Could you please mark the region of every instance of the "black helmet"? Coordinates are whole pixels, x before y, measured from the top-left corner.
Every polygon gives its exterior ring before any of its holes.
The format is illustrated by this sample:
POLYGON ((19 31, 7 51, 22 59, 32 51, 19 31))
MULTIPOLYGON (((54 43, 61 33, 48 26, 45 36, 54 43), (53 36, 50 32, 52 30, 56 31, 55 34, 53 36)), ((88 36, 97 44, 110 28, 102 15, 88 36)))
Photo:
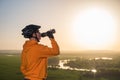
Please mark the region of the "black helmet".
POLYGON ((28 25, 23 29, 22 30, 23 33, 21 34, 26 38, 31 38, 33 33, 37 32, 40 27, 41 29, 41 26, 32 24, 28 25))

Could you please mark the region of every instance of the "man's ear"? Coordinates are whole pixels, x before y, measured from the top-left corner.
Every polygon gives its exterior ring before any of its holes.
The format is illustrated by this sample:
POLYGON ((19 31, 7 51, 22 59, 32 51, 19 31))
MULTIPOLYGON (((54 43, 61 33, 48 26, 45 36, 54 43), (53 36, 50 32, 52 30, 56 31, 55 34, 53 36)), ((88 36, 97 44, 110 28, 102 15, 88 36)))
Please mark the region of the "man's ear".
POLYGON ((36 37, 36 33, 33 33, 32 36, 35 37, 36 37))

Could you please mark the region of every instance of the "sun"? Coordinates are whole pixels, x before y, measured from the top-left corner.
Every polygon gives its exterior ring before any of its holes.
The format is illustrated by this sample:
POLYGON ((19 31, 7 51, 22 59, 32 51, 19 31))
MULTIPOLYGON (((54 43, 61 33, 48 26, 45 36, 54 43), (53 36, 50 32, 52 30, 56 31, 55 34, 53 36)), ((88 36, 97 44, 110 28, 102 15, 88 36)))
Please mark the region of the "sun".
POLYGON ((116 39, 116 29, 115 22, 113 17, 110 13, 103 9, 93 8, 92 9, 84 10, 83 12, 79 12, 81 13, 75 18, 72 29, 74 38, 75 39, 75 43, 80 46, 84 49, 92 49, 94 50, 107 49, 115 43, 116 39))

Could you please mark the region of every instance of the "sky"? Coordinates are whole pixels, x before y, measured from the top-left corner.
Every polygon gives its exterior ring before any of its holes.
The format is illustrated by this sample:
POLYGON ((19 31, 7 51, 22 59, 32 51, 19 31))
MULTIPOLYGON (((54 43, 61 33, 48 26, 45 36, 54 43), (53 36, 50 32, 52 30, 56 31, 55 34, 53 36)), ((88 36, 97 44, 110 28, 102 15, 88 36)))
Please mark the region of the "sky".
MULTIPOLYGON (((61 51, 72 51, 93 50, 110 50, 119 51, 120 45, 120 0, 0 0, 0 50, 21 50, 24 43, 27 39, 23 39, 25 38, 21 35, 21 31, 26 25, 33 24, 40 25, 41 27, 40 32, 44 32, 53 28, 56 30, 56 33, 54 34, 55 38, 59 45, 61 51), (98 22, 94 22, 89 22, 94 20, 93 19, 97 20, 97 18, 102 19, 98 22), (103 25, 96 27, 101 23, 108 26, 106 27, 102 27, 103 25), (95 23, 97 24, 92 24, 92 25, 96 25, 94 27, 90 26, 91 24, 91 23, 95 23), (95 15, 90 13, 96 12, 95 16, 94 18, 93 16, 95 15), (93 15, 91 18, 87 18, 90 16, 87 15, 93 15), (79 15, 82 16, 79 20, 79 15), (91 34, 98 34, 96 35, 89 35, 91 34), (99 27, 99 30, 95 30, 93 29, 98 29, 99 27), (96 36, 100 36, 101 37, 96 37, 96 36), (74 25, 77 24, 78 26, 74 25), (102 36, 105 35, 106 33, 106 36, 102 36), (102 11, 104 12, 99 12, 102 11), (102 14, 103 16, 100 15, 102 14), (80 35, 83 34, 85 35, 80 35)), ((47 37, 41 39, 40 43, 50 46, 50 42, 48 38, 47 37)))

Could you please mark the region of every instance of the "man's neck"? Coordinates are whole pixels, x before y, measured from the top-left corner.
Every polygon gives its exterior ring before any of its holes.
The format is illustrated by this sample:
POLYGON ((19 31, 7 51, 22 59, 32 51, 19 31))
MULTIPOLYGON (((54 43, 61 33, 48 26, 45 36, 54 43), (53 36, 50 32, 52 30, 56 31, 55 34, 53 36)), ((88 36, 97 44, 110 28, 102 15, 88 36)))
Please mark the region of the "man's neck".
POLYGON ((37 41, 35 38, 30 38, 30 40, 34 40, 37 41))

